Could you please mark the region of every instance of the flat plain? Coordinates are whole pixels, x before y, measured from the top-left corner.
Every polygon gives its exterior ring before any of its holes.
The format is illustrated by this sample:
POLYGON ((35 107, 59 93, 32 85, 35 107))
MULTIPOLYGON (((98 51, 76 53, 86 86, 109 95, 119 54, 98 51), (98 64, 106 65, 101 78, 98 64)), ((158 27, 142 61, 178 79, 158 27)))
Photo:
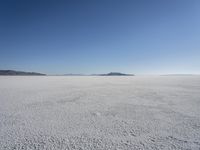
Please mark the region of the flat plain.
POLYGON ((78 150, 108 150, 157 149, 200 149, 200 76, 129 76, 119 77, 85 76, 73 76, 75 77, 65 76, 0 76, 0 150, 7 150, 78 150))

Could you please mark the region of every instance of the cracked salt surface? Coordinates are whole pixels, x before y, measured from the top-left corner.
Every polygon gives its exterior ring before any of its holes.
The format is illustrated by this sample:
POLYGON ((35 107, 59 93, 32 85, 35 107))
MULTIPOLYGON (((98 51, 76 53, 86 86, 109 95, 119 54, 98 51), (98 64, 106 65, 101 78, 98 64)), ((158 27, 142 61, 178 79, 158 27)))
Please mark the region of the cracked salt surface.
POLYGON ((0 76, 0 150, 23 150, 21 149, 34 150, 71 150, 75 149, 80 150, 97 150, 108 149, 119 150, 142 149, 200 149, 200 76, 151 76, 117 77, 52 77, 54 76, 41 77, 27 76, 19 77, 0 76))

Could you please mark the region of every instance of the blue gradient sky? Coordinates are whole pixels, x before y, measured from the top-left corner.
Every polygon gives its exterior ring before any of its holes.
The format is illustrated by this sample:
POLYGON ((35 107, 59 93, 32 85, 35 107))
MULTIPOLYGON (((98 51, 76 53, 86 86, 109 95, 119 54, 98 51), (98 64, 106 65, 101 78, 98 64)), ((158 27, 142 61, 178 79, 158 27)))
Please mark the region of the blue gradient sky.
POLYGON ((34 0, 30 1, 26 0, 0 0, 0 69, 10 69, 41 72, 51 74, 76 73, 103 73, 112 71, 116 71, 128 73, 143 74, 187 73, 200 73, 200 0, 72 0, 68 1, 54 0, 34 0))

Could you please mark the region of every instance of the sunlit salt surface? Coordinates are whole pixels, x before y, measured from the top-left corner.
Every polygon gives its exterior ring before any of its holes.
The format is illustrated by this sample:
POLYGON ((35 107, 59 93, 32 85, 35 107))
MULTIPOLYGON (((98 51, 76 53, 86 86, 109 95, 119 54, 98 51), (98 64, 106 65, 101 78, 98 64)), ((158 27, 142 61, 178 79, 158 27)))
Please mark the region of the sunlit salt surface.
POLYGON ((145 149, 200 149, 200 76, 140 76, 118 77, 96 77, 92 76, 74 77, 48 76, 0 76, 0 150, 42 149, 59 150, 71 150, 75 149, 80 150, 94 150, 111 149, 116 150, 145 149))

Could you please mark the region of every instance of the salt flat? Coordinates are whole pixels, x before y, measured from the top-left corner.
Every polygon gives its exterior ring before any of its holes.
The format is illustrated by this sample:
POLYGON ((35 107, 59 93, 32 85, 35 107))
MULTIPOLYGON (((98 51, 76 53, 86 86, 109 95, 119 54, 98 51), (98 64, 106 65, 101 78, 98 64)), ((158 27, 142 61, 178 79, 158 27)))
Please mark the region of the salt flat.
POLYGON ((97 77, 93 76, 75 77, 53 76, 0 76, 0 150, 15 150, 34 149, 41 150, 45 149, 56 150, 71 150, 75 149, 80 150, 88 150, 92 149, 96 150, 109 149, 123 150, 140 149, 200 149, 200 76, 140 76, 118 77, 97 77))

